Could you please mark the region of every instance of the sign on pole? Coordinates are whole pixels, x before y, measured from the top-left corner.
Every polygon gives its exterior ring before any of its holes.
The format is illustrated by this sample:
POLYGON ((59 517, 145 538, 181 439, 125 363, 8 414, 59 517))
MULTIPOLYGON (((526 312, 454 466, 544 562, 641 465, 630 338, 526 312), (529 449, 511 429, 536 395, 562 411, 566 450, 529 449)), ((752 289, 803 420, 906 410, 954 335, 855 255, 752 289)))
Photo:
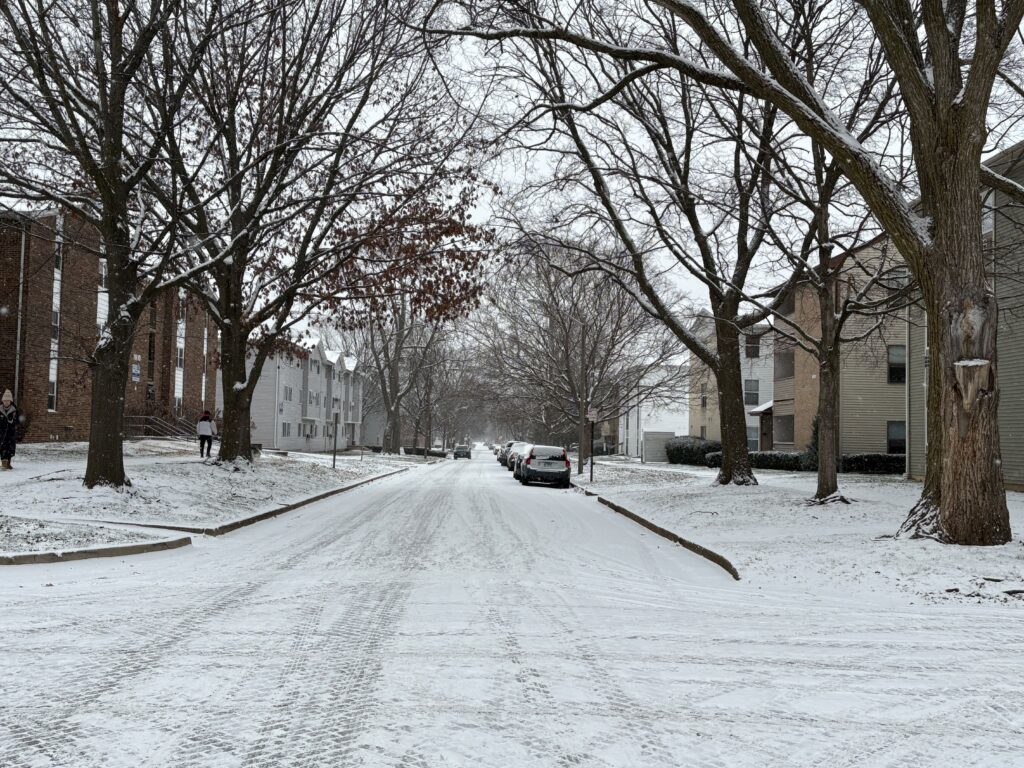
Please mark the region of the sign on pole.
POLYGON ((591 408, 587 412, 586 416, 588 421, 594 422, 597 420, 598 414, 596 409, 591 408))

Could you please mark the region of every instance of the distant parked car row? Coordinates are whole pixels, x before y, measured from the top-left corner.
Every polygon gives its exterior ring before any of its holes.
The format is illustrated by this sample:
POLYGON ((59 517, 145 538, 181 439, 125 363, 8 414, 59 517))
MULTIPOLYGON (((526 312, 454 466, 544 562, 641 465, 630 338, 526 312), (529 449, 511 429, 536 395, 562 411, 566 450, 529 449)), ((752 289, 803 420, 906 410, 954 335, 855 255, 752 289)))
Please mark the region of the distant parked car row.
POLYGON ((571 464, 566 451, 563 447, 534 444, 523 441, 509 441, 494 450, 498 463, 506 467, 521 484, 526 485, 534 481, 551 483, 559 487, 571 487, 570 478, 571 464))

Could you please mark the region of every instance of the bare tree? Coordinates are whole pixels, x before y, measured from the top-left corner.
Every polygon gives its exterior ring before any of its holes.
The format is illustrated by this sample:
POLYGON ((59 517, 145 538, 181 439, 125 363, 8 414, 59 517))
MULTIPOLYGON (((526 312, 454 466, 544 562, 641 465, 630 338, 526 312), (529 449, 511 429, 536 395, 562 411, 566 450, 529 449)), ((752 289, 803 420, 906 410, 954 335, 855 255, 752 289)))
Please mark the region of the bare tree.
MULTIPOLYGON (((5 126, 0 148, 0 194, 47 203, 69 212, 99 234, 99 250, 107 265, 108 320, 88 361, 92 379, 89 451, 85 479, 86 486, 131 484, 124 472, 122 447, 124 403, 133 337, 141 314, 158 292, 183 279, 175 268, 178 218, 147 193, 151 180, 162 175, 159 161, 180 112, 183 98, 210 39, 219 3, 213 0, 198 8, 175 0, 154 0, 148 3, 89 0, 58 0, 39 4, 23 1, 0 3, 0 120, 5 126)), ((63 232, 54 232, 55 243, 61 243, 63 232)))
POLYGON ((615 419, 633 407, 658 398, 680 383, 668 375, 665 363, 681 351, 664 326, 639 307, 631 295, 599 272, 574 270, 582 245, 573 253, 529 244, 500 287, 495 287, 491 297, 501 322, 484 325, 480 332, 487 346, 494 374, 519 397, 539 439, 546 439, 570 426, 574 428, 580 445, 579 472, 587 455, 588 412, 596 412, 598 422, 615 419))
POLYGON ((961 544, 1003 544, 1011 538, 1000 460, 996 360, 997 305, 987 275, 981 236, 982 184, 1023 200, 1023 187, 981 164, 992 93, 1024 16, 1024 0, 978 3, 961 0, 925 0, 917 7, 907 0, 832 0, 830 7, 854 12, 822 15, 811 29, 810 56, 837 76, 812 82, 795 62, 791 44, 776 32, 806 8, 806 4, 755 0, 691 3, 678 0, 654 0, 666 13, 629 19, 636 31, 625 45, 606 36, 602 4, 588 0, 571 6, 526 0, 513 3, 470 2, 457 4, 464 27, 457 32, 491 40, 529 39, 555 41, 599 57, 629 62, 631 82, 663 68, 717 88, 747 92, 778 107, 808 136, 834 157, 899 250, 918 281, 929 326, 929 380, 942 402, 932 415, 936 429, 929 429, 928 473, 916 523, 942 539, 961 544), (885 52, 884 65, 905 104, 919 202, 886 167, 886 160, 904 149, 861 141, 834 109, 838 96, 857 86, 840 63, 818 55, 815 43, 842 34, 876 36, 885 52), (710 55, 705 61, 688 50, 654 44, 644 28, 647 24, 678 27, 710 55))
POLYGON ((170 140, 166 155, 174 184, 155 187, 152 194, 179 198, 183 224, 193 243, 190 287, 200 296, 220 329, 224 419, 220 460, 250 459, 250 400, 266 359, 277 344, 294 337, 305 316, 322 310, 338 315, 338 322, 354 322, 360 311, 372 311, 373 296, 404 290, 416 273, 433 284, 435 305, 452 291, 464 294, 473 259, 430 258, 439 241, 468 233, 464 212, 472 204, 476 188, 467 177, 464 154, 466 129, 448 98, 431 81, 433 71, 423 39, 402 23, 418 0, 287 0, 282 3, 229 0, 232 23, 221 27, 188 94, 188 118, 170 140), (387 248, 398 229, 415 230, 416 248, 387 248))

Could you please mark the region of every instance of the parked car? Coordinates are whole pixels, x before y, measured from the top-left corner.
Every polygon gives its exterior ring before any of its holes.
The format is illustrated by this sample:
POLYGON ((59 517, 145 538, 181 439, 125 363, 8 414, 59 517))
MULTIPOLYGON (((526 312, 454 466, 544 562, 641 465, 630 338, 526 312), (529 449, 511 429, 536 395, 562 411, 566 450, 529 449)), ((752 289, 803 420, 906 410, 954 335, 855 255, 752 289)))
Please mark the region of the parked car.
POLYGON ((508 452, 515 441, 509 441, 500 447, 496 455, 498 463, 504 466, 507 466, 508 452))
POLYGON ((518 451, 512 464, 511 465, 514 479, 519 479, 520 475, 520 470, 523 460, 533 448, 533 444, 527 443, 518 451))
POLYGON ((522 441, 516 441, 518 442, 513 442, 509 449, 507 459, 505 465, 508 470, 514 472, 515 468, 515 463, 520 452, 530 444, 522 441))
POLYGON ((530 445, 528 451, 524 451, 517 467, 517 477, 524 486, 533 481, 552 483, 559 487, 570 487, 570 479, 571 465, 566 451, 563 447, 540 445, 530 445))
POLYGON ((453 453, 453 458, 456 459, 462 458, 471 459, 471 450, 468 445, 460 444, 454 446, 453 453))

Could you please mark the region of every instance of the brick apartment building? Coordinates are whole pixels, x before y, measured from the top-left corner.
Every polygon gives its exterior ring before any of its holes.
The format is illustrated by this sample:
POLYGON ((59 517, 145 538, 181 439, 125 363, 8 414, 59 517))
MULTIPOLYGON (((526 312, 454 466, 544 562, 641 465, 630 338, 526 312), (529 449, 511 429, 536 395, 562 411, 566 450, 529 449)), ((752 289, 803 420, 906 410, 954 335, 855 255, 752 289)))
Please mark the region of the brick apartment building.
MULTIPOLYGON (((91 385, 87 361, 109 312, 106 290, 106 260, 101 258, 96 233, 72 215, 54 210, 29 214, 0 212, 0 390, 10 387, 28 423, 23 440, 38 442, 88 439, 91 385)), ((215 404, 217 331, 203 310, 198 309, 179 292, 170 289, 159 296, 143 314, 134 342, 131 371, 126 389, 126 415, 158 414, 169 418, 190 417, 215 404)))

